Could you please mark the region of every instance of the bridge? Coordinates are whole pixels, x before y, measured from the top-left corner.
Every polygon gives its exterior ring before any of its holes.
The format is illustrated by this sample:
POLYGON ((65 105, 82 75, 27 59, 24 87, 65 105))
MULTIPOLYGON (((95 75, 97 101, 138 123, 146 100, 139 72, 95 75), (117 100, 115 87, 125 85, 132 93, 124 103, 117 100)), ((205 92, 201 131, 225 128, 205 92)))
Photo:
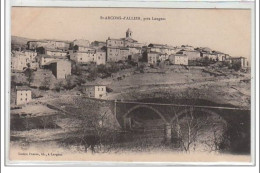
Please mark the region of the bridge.
POLYGON ((209 106, 190 104, 190 105, 159 103, 133 102, 135 101, 120 101, 114 100, 114 113, 119 123, 123 129, 128 130, 132 130, 136 127, 134 124, 142 114, 148 113, 147 117, 153 114, 157 116, 157 119, 154 121, 160 121, 164 128, 164 136, 165 140, 172 140, 173 136, 179 126, 179 122, 188 117, 191 120, 198 122, 199 118, 201 122, 206 124, 210 122, 214 127, 216 123, 221 122, 231 131, 241 133, 233 140, 237 140, 237 138, 242 138, 238 140, 246 140, 250 145, 250 110, 245 108, 222 106, 209 106), (202 122, 202 117, 204 117, 204 119, 202 122), (207 121, 204 121, 206 117, 207 121))

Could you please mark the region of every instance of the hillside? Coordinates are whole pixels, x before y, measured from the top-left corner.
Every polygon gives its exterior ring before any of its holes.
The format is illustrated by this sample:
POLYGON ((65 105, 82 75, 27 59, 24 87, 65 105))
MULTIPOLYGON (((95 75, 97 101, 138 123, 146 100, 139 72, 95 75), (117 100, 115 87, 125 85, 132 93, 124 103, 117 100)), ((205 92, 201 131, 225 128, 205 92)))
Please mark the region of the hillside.
MULTIPOLYGON (((54 39, 34 39, 28 38, 17 36, 11 36, 11 39, 12 49, 20 49, 18 48, 26 49, 27 47, 27 43, 28 41, 37 40, 41 41, 42 40, 56 40, 54 39)), ((61 41, 70 42, 69 40, 59 40, 61 41)))
POLYGON ((11 36, 11 39, 12 49, 16 49, 20 47, 25 49, 27 46, 28 45, 26 45, 29 40, 33 40, 28 38, 16 36, 11 36))

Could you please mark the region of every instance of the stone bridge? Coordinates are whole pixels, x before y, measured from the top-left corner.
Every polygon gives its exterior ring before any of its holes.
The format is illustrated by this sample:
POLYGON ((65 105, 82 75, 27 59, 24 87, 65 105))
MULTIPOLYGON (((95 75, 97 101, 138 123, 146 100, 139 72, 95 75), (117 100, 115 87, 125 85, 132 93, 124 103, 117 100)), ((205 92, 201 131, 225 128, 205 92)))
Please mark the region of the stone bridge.
MULTIPOLYGON (((236 107, 207 106, 189 105, 168 104, 160 103, 148 103, 125 101, 114 101, 114 112, 119 123, 123 129, 128 130, 132 130, 132 120, 134 112, 141 109, 145 111, 151 111, 155 113, 160 118, 164 125, 165 132, 165 136, 164 136, 166 140, 170 140, 172 135, 172 130, 177 121, 182 119, 185 115, 193 113, 196 114, 200 114, 204 116, 211 116, 220 117, 225 120, 229 128, 234 131, 240 131, 242 134, 247 134, 246 140, 250 140, 250 110, 236 107)), ((242 135, 240 136, 246 136, 242 135)))

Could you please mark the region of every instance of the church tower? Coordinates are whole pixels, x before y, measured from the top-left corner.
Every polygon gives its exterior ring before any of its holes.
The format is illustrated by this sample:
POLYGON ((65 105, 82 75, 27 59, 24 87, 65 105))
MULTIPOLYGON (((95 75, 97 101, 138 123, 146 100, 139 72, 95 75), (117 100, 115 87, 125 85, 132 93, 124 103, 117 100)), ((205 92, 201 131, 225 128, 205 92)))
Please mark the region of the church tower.
POLYGON ((128 27, 128 30, 126 32, 126 38, 132 38, 132 32, 128 27))

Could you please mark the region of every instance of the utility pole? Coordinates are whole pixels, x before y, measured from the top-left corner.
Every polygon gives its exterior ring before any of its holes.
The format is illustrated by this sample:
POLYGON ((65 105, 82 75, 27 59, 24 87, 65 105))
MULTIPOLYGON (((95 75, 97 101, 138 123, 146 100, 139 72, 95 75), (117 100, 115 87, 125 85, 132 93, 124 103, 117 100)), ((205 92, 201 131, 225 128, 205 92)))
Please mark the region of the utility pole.
POLYGON ((115 98, 114 103, 114 112, 115 118, 117 116, 116 113, 117 109, 116 108, 117 104, 116 106, 117 100, 115 98))

